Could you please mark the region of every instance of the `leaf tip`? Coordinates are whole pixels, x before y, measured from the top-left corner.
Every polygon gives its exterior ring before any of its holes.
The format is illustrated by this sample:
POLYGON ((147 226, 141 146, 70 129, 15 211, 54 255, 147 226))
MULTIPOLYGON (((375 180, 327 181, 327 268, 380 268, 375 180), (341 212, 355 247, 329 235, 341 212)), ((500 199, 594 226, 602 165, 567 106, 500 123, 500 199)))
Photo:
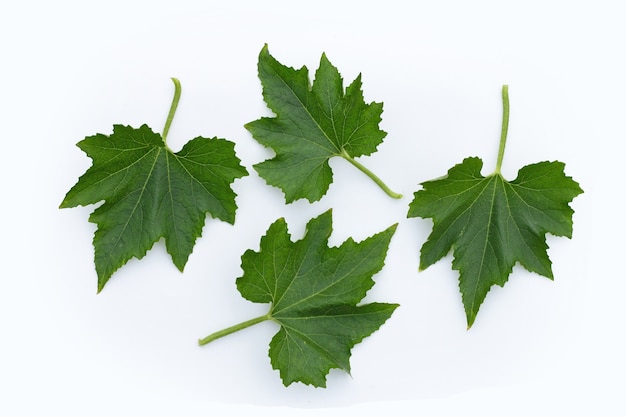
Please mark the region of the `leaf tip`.
POLYGON ((320 70, 322 66, 328 66, 332 69, 335 69, 338 73, 338 71, 333 65, 328 58, 327 54, 324 52, 322 52, 322 54, 320 58, 320 70))
POLYGON ((97 293, 95 294, 100 294, 107 283, 110 277, 110 275, 106 277, 100 276, 98 277, 97 288, 97 293))
POLYGON ((466 316, 467 320, 467 326, 466 331, 469 331, 472 327, 474 323, 476 317, 476 313, 471 313, 466 316))

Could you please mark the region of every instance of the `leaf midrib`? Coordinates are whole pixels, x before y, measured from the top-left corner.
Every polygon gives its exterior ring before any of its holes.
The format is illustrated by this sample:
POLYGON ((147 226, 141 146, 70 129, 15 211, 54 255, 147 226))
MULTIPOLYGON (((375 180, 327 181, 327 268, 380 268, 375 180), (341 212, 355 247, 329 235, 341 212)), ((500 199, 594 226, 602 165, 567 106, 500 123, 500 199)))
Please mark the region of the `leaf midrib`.
MULTIPOLYGON (((144 183, 132 209, 130 215, 128 215, 120 233, 118 234, 113 246, 114 250, 118 245, 122 237, 125 233, 131 219, 142 201, 143 195, 151 178, 158 161, 161 151, 165 150, 165 148, 159 147, 154 147, 157 153, 156 154, 149 172, 145 179, 144 183)), ((114 264, 113 259, 113 255, 114 251, 112 249, 109 253, 110 264, 114 264)), ((145 155, 147 156, 151 152, 145 155)))
MULTIPOLYGON (((352 268, 340 277, 335 279, 327 285, 303 298, 300 299, 289 305, 283 307, 276 311, 275 308, 280 306, 280 301, 284 299, 292 285, 297 279, 302 277, 298 274, 305 262, 306 256, 298 267, 298 269, 294 276, 280 298, 273 303, 269 313, 273 317, 287 311, 295 308, 305 302, 325 292, 334 286, 351 276, 352 272, 358 268, 363 263, 368 260, 372 253, 376 252, 384 242, 377 241, 375 245, 368 251, 366 255, 360 256, 358 263, 354 264, 352 268)), ((341 247, 336 249, 341 249, 341 247)))
POLYGON ((472 301, 470 311, 474 317, 478 311, 474 309, 477 299, 477 291, 478 287, 481 282, 482 271, 485 264, 485 260, 487 249, 489 245, 489 234, 491 229, 494 212, 495 200, 496 192, 499 182, 504 181, 504 179, 498 174, 493 176, 494 185, 493 183, 493 191, 491 197, 489 216, 488 215, 489 220, 487 224, 485 235, 485 239, 481 256, 479 269, 473 291, 472 301))
MULTIPOLYGON (((326 133, 322 128, 318 122, 309 111, 306 106, 287 82, 279 73, 275 71, 277 77, 284 85, 287 89, 292 95, 300 104, 302 108, 309 117, 313 122, 317 129, 332 147, 334 149, 329 149, 316 142, 313 141, 306 137, 302 137, 300 138, 326 151, 330 151, 331 155, 337 156, 341 156, 341 151, 335 143, 330 139, 326 133)), ((315 98, 311 88, 307 86, 306 90, 308 94, 315 98)), ((334 127, 334 119, 331 120, 334 127)), ((343 99, 343 96, 340 98, 343 99)))

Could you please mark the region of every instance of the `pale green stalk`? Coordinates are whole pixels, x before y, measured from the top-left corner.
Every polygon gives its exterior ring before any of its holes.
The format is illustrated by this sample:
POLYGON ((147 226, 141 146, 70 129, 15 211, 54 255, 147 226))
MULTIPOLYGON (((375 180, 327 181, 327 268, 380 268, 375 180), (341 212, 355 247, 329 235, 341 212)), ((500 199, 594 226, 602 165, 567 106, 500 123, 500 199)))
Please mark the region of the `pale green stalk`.
POLYGON ((403 198, 402 194, 397 193, 393 191, 377 176, 371 171, 360 163, 354 159, 344 150, 342 150, 341 156, 357 168, 364 173, 370 178, 388 195, 393 198, 398 199, 403 198))
POLYGON ((503 85, 502 90, 503 112, 502 126, 501 135, 497 160, 495 173, 500 175, 502 163, 504 155, 507 137, 508 132, 509 118, 509 106, 508 85, 503 85))
POLYGON ((177 109, 181 94, 181 90, 182 90, 180 82, 177 78, 171 78, 174 84, 175 88, 174 96, 172 101, 168 115, 165 124, 162 135, 162 138, 165 144, 166 143, 166 139, 171 125, 175 114, 177 109))
POLYGON ((215 340, 233 333, 251 326, 262 322, 270 319, 269 313, 250 320, 248 320, 213 333, 202 339, 198 342, 200 346, 210 343, 215 340))

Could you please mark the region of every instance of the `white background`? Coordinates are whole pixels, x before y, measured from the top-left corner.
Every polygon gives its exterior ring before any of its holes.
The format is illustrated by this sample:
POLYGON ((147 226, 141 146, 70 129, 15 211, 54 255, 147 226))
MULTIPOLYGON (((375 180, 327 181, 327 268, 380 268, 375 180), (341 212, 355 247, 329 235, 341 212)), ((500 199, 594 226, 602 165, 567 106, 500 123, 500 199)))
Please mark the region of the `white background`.
POLYGON ((207 415, 240 412, 278 415, 349 414, 368 411, 430 416, 459 415, 624 415, 626 284, 620 260, 624 233, 622 169, 626 86, 625 15, 620 1, 415 1, 139 1, 75 2, 61 0, 5 2, 0 7, 0 119, 2 126, 0 233, 0 415, 207 415), (147 125, 161 131, 174 90, 169 77, 180 78, 184 92, 167 142, 175 151, 194 136, 223 137, 236 143, 236 152, 252 175, 234 182, 239 207, 235 226, 209 219, 183 274, 175 270, 160 241, 142 261, 133 260, 117 272, 98 296, 91 241, 95 226, 86 220, 94 207, 58 210, 62 198, 91 162, 74 144, 92 133, 111 133, 113 124, 147 125), (306 221, 333 207, 335 246, 351 235, 358 241, 398 222, 387 260, 366 300, 401 303, 393 317, 377 332, 353 349, 352 376, 331 370, 326 390, 295 384, 285 389, 267 357, 268 342, 277 328, 267 322, 201 348, 196 339, 228 325, 262 314, 267 307, 246 302, 233 285, 240 272, 240 256, 247 248, 255 249, 270 223, 284 215, 294 238, 301 238, 306 221), (407 207, 420 182, 440 176, 466 156, 481 156, 488 175, 495 165, 501 121, 501 85, 510 84, 511 118, 503 172, 511 180, 521 166, 544 160, 561 160, 586 192, 574 200, 574 239, 547 237, 555 276, 554 282, 516 267, 506 287, 491 289, 472 329, 468 332, 450 256, 418 274, 419 249, 430 232, 431 221, 406 218, 407 207), (242 124, 270 114, 262 100, 255 62, 264 43, 281 63, 314 71, 324 51, 348 84, 361 72, 366 101, 384 101, 383 128, 389 134, 375 155, 359 159, 405 197, 393 201, 346 161, 332 160, 335 181, 321 202, 285 204, 280 190, 265 185, 251 166, 273 155, 253 140, 242 124))

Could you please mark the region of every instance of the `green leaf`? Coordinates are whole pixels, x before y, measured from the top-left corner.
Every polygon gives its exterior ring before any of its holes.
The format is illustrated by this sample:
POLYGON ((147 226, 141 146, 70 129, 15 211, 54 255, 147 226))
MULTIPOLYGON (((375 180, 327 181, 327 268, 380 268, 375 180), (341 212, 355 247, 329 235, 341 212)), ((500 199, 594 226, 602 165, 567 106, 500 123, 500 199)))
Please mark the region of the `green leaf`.
POLYGON ((273 368, 279 370, 284 386, 299 382, 320 387, 326 387, 326 374, 334 367, 350 372, 350 351, 353 346, 378 329, 391 315, 398 305, 394 304, 376 303, 357 305, 374 284, 372 276, 382 269, 390 240, 396 229, 395 225, 359 243, 349 239, 338 247, 328 247, 328 239, 332 231, 332 215, 330 210, 308 223, 305 238, 292 243, 284 219, 280 219, 271 225, 266 234, 261 240, 259 253, 248 249, 242 257, 243 276, 237 279, 237 288, 245 299, 258 303, 272 303, 267 314, 210 335, 199 341, 202 345, 254 324, 267 320, 272 320, 280 325, 280 330, 271 340, 269 354, 273 368))
MULTIPOLYGON (((104 201, 91 215, 89 220, 97 225, 93 243, 95 250, 95 263, 98 279, 99 293, 115 271, 133 257, 141 259, 159 238, 165 238, 166 248, 177 268, 182 271, 197 239, 201 234, 207 213, 216 218, 234 224, 236 209, 235 194, 229 186, 234 180, 248 174, 235 154, 233 143, 223 139, 198 137, 188 142, 181 151, 174 153, 167 147, 163 138, 145 125, 137 129, 128 126, 114 125, 112 135, 99 134, 85 138, 76 145, 92 159, 92 165, 70 190, 61 204, 61 208, 89 205, 104 201)), ((165 130, 169 127, 171 116, 165 130)))
POLYGON ((273 118, 262 118, 244 125, 259 143, 274 150, 277 156, 253 166, 268 184, 281 188, 288 203, 304 197, 311 202, 319 200, 327 191, 332 181, 332 171, 328 163, 329 159, 336 156, 344 158, 370 177, 391 197, 400 198, 399 194, 393 192, 376 176, 353 158, 373 153, 386 135, 378 126, 381 120, 382 103, 365 103, 361 89, 361 75, 357 77, 344 93, 342 79, 338 71, 323 54, 312 86, 309 80, 308 70, 305 66, 298 70, 282 65, 270 55, 266 44, 259 55, 258 69, 263 88, 263 96, 268 106, 277 116, 273 118))
POLYGON ((421 249, 420 270, 426 269, 453 250, 454 254, 453 269, 460 271, 459 284, 469 329, 474 322, 480 306, 492 285, 503 286, 517 261, 528 270, 553 279, 551 263, 547 253, 546 233, 571 238, 573 211, 568 204, 583 191, 572 178, 565 175, 563 162, 542 162, 526 166, 519 170, 517 178, 510 182, 504 179, 500 173, 508 122, 508 91, 505 86, 503 93, 505 108, 502 139, 496 172, 486 177, 481 176, 482 162, 479 158, 469 158, 450 169, 445 177, 422 183, 423 189, 414 194, 414 200, 410 203, 408 217, 432 218, 434 224, 432 232, 421 249))

